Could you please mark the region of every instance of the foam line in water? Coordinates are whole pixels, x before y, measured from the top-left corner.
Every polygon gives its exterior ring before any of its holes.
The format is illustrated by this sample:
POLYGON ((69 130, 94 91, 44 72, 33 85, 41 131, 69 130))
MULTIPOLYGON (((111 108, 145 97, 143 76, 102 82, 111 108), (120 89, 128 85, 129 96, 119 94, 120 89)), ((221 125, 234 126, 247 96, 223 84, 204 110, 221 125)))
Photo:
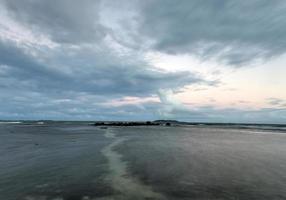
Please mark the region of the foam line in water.
POLYGON ((127 169, 127 164, 122 159, 122 155, 113 148, 119 145, 126 141, 126 138, 122 137, 116 136, 113 131, 109 129, 105 133, 105 137, 109 138, 113 140, 113 142, 107 146, 102 150, 103 155, 107 158, 110 172, 109 177, 108 175, 107 180, 111 182, 112 186, 120 195, 106 198, 100 198, 103 199, 161 199, 165 199, 162 194, 153 191, 151 187, 144 184, 134 177, 129 175, 127 169))

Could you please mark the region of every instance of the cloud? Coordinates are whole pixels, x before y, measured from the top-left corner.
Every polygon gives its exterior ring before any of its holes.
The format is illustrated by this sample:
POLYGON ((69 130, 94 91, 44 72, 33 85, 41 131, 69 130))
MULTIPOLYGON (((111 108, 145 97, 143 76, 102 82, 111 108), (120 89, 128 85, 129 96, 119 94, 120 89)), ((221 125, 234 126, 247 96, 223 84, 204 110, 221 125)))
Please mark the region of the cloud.
POLYGON ((158 96, 160 100, 161 104, 157 107, 157 113, 159 117, 159 118, 166 119, 173 119, 186 120, 188 121, 196 119, 197 120, 202 119, 204 118, 204 114, 193 109, 193 110, 186 106, 178 99, 174 96, 174 92, 171 90, 162 90, 162 89, 158 91, 158 96))
POLYGON ((216 58, 221 61, 234 66, 240 66, 259 59, 268 59, 273 56, 278 56, 285 53, 286 49, 286 38, 285 34, 286 28, 286 3, 282 0, 269 1, 265 0, 241 1, 217 1, 209 0, 205 1, 193 0, 183 0, 178 2, 170 0, 143 1, 140 5, 142 18, 140 31, 153 40, 155 49, 172 54, 193 54, 198 56, 202 59, 216 58))
MULTIPOLYGON (((55 53, 57 57, 54 57, 55 52, 51 52, 46 61, 28 54, 22 49, 15 46, 11 43, 2 43, 0 45, 0 64, 7 66, 6 73, 6 77, 10 77, 14 79, 32 81, 38 91, 47 91, 51 90, 60 91, 70 91, 87 92, 105 95, 112 94, 136 96, 141 96, 153 94, 160 88, 170 88, 177 89, 189 84, 204 82, 204 80, 189 72, 175 72, 173 73, 153 70, 148 64, 134 58, 135 62, 128 62, 132 58, 124 57, 118 57, 103 50, 97 51, 90 49, 82 49, 74 51, 71 49, 67 49, 73 56, 69 56, 61 53, 62 49, 55 53)), ((20 84, 16 82, 14 84, 20 84)))
POLYGON ((107 106, 105 103, 113 99, 122 98, 126 96, 145 98, 156 94, 159 89, 166 89, 170 88, 177 90, 189 84, 210 84, 202 78, 190 72, 166 72, 153 69, 149 63, 133 54, 123 55, 116 54, 108 45, 100 44, 99 48, 95 48, 88 46, 83 46, 76 48, 64 45, 53 48, 44 48, 36 46, 27 46, 8 40, 0 40, 0 103, 1 107, 0 118, 7 119, 89 119, 100 119, 104 120, 113 119, 143 119, 152 118, 152 110, 145 110, 140 104, 132 106, 133 105, 120 106, 116 108, 112 105, 107 106))
POLYGON ((79 1, 75 0, 44 1, 30 0, 3 0, 6 7, 11 17, 27 26, 32 30, 38 32, 42 32, 52 38, 55 42, 62 43, 84 43, 97 41, 101 39, 105 36, 105 28, 99 24, 99 16, 98 16, 100 5, 100 1, 86 0, 79 1))
POLYGON ((161 105, 157 105, 158 112, 154 114, 160 119, 174 119, 191 122, 204 122, 227 123, 274 123, 286 124, 286 108, 272 108, 250 109, 247 110, 245 109, 229 108, 221 109, 211 106, 200 107, 192 108, 181 105, 163 104, 159 104, 161 105))
MULTIPOLYGON (((6 22, 0 21, 0 85, 1 110, 3 118, 75 118, 91 118, 95 116, 102 118, 131 116, 133 106, 127 105, 123 108, 116 109, 112 106, 107 107, 106 102, 127 96, 145 98, 156 94, 159 89, 170 89, 177 90, 187 85, 199 83, 206 84, 213 84, 190 72, 169 72, 157 70, 145 60, 142 56, 128 47, 123 46, 115 40, 109 31, 109 38, 106 31, 110 29, 99 23, 99 13, 100 1, 92 1, 86 0, 81 2, 61 0, 56 3, 30 0, 21 1, 14 0, 10 1, 2 1, 1 8, 4 12, 6 22), (42 36, 45 42, 35 40, 38 35, 42 36), (19 30, 24 30, 25 34, 21 35, 19 30)), ((140 108, 140 106, 136 105, 136 109, 140 108)))
POLYGON ((286 107, 286 100, 285 99, 277 98, 268 98, 267 100, 270 105, 273 106, 286 107))
POLYGON ((176 98, 172 90, 159 90, 158 95, 161 103, 152 103, 153 107, 150 109, 153 111, 155 118, 164 119, 175 119, 184 121, 195 122, 207 122, 230 123, 280 123, 282 124, 286 122, 286 109, 282 107, 278 108, 247 109, 229 108, 217 108, 213 106, 193 107, 184 105, 180 100, 176 98))
MULTIPOLYGON (((269 116, 270 120, 283 121, 284 109, 268 109, 257 111, 245 111, 233 109, 218 110, 214 107, 194 108, 187 107, 174 97, 174 93, 182 91, 187 86, 196 84, 203 88, 206 85, 217 86, 218 81, 209 81, 203 74, 199 75, 191 71, 164 71, 153 66, 147 55, 153 52, 197 55, 201 59, 217 59, 231 65, 238 66, 259 59, 264 59, 285 53, 285 47, 285 3, 279 0, 269 1, 197 1, 193 0, 176 2, 167 0, 144 1, 121 1, 117 4, 113 1, 73 0, 44 1, 28 0, 0 0, 0 118, 43 119, 89 119, 144 120, 160 118, 169 118, 189 121, 244 120, 260 120, 269 116)), ((216 71, 212 76, 219 76, 221 71, 216 71)), ((269 103, 278 104, 277 100, 269 103)))

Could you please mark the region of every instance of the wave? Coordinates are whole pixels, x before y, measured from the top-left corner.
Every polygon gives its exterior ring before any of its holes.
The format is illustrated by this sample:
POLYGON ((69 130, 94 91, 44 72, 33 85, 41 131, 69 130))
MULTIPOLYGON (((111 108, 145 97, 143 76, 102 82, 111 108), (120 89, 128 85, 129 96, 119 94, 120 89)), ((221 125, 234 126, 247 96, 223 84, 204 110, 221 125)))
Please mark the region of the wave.
POLYGON ((20 124, 23 122, 19 121, 0 121, 0 124, 20 124))

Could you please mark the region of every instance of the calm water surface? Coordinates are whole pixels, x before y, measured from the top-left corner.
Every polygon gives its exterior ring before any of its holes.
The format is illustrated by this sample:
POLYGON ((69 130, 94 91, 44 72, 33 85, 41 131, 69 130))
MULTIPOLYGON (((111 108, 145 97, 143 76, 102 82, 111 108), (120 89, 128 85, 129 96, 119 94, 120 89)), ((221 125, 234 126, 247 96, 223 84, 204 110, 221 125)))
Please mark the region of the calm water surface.
POLYGON ((201 126, 179 127, 118 127, 102 129, 84 124, 69 123, 35 124, 9 124, 1 123, 0 128, 0 200, 89 200, 97 199, 101 200, 142 199, 168 199, 175 200, 188 199, 203 200, 207 199, 216 200, 228 199, 233 200, 244 200, 255 199, 259 200, 280 199, 286 199, 286 132, 271 130, 229 128, 201 126))

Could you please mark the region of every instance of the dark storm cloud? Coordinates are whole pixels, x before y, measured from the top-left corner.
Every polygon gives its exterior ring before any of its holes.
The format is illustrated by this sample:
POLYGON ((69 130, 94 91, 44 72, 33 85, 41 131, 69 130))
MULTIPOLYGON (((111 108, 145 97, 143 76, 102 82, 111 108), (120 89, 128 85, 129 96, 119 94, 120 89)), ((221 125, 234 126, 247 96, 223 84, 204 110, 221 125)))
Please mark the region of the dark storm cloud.
MULTIPOLYGON (((139 29, 133 31, 138 37, 129 40, 144 41, 146 35, 154 41, 154 49, 172 54, 192 54, 197 55, 202 59, 208 59, 214 57, 227 64, 235 66, 240 66, 259 59, 267 59, 284 53, 286 49, 286 40, 285 36, 286 28, 286 3, 282 0, 275 0, 271 1, 265 0, 242 1, 208 0, 204 1, 194 0, 184 0, 180 1, 164 0, 149 0, 145 1, 137 1, 138 7, 133 12, 137 13, 136 18, 132 19, 137 21, 139 29)), ((99 42, 108 35, 112 35, 118 40, 117 33, 103 25, 100 20, 100 12, 103 7, 102 1, 85 0, 81 1, 71 0, 47 1, 25 0, 3 0, 9 15, 32 30, 48 35, 52 40, 58 43, 78 44, 83 43, 99 42)), ((112 12, 104 18, 117 18, 112 12)), ((120 42, 123 44, 131 42, 123 38, 120 42)), ((128 1, 122 1, 123 7, 127 7, 128 1)), ((117 23, 119 27, 123 22, 117 23)), ((110 6, 115 5, 109 2, 110 6)))
POLYGON ((193 84, 211 85, 215 86, 218 81, 210 81, 189 71, 169 72, 159 70, 150 64, 146 54, 154 51, 159 51, 174 54, 192 54, 197 55, 204 59, 215 57, 229 64, 237 66, 252 61, 257 58, 266 58, 284 53, 286 48, 285 41, 285 2, 276 0, 271 1, 219 1, 215 0, 197 1, 193 0, 187 1, 156 0, 152 1, 134 1, 137 6, 128 7, 129 1, 120 1, 120 10, 112 0, 103 5, 99 0, 0 0, 0 119, 89 119, 144 120, 166 117, 190 121, 195 120, 199 121, 206 120, 211 121, 229 119, 233 121, 238 120, 257 120, 269 117, 274 121, 285 120, 285 110, 266 109, 259 112, 250 112, 234 110, 217 110, 210 108, 189 109, 167 98, 159 97, 161 102, 133 103, 123 102, 125 105, 113 105, 111 100, 127 97, 154 98, 158 97, 158 91, 170 90, 176 93, 186 86, 193 84))
MULTIPOLYGON (((22 49, 9 42, 0 42, 0 63, 3 75, 1 77, 1 85, 12 89, 24 87, 23 83, 29 83, 27 90, 34 90, 40 92, 67 92, 71 91, 86 92, 93 94, 110 95, 121 95, 142 96, 149 95, 156 92, 159 88, 171 88, 176 89, 188 84, 201 82, 205 81, 189 72, 178 72, 174 73, 155 71, 146 66, 138 66, 123 62, 114 56, 108 53, 104 54, 89 53, 85 50, 81 49, 81 54, 77 55, 77 51, 73 52, 72 56, 68 56, 58 51, 57 58, 53 57, 54 51, 49 60, 53 60, 48 63, 40 61, 38 58, 27 53, 22 49), (81 57, 82 51, 86 51, 86 57, 81 57), (64 63, 60 60, 69 60, 64 63)), ((145 65, 142 61, 140 64, 145 65)))
POLYGON ((11 17, 24 24, 34 31, 39 31, 50 36, 55 41, 61 43, 70 43, 93 42, 103 38, 105 34, 105 28, 98 23, 99 4, 100 0, 55 0, 49 1, 27 0, 3 0, 5 5, 11 17))
POLYGON ((25 49, 22 48, 13 43, 8 41, 4 41, 0 40, 0 65, 2 65, 6 66, 5 69, 6 77, 16 78, 17 76, 19 80, 38 79, 65 79, 64 75, 58 73, 47 66, 44 65, 38 61, 36 60, 38 59, 33 56, 28 54, 25 49))
POLYGON ((35 44, 25 44, 6 39, 0 40, 0 80, 1 90, 0 97, 2 108, 0 113, 3 118, 55 118, 59 119, 100 118, 131 116, 132 108, 124 107, 125 111, 114 108, 107 108, 102 104, 114 98, 126 96, 138 96, 143 97, 153 95, 160 89, 171 88, 175 90, 190 84, 196 83, 213 84, 189 72, 165 72, 156 70, 137 54, 123 55, 115 51, 103 40, 107 30, 103 25, 99 24, 98 17, 99 1, 38 1, 28 0, 20 1, 3 1, 8 15, 17 23, 38 35, 44 35, 56 43, 56 48, 46 47, 35 44))
POLYGON ((119 58, 103 46, 99 52, 89 48, 80 48, 75 50, 68 47, 60 47, 57 49, 44 49, 45 55, 41 55, 41 51, 34 55, 30 53, 38 50, 31 47, 27 48, 10 41, 0 41, 0 83, 1 87, 0 100, 1 109, 0 112, 0 118, 7 119, 86 119, 99 119, 103 120, 114 119, 120 120, 125 119, 141 120, 154 118, 154 113, 161 105, 146 104, 142 107, 130 105, 115 107, 111 105, 104 107, 104 103, 117 96, 123 96, 127 95, 144 97, 156 93, 158 89, 171 88, 176 89, 192 83, 204 83, 211 84, 188 72, 170 73, 157 71, 153 69, 146 63, 135 57, 129 58, 119 58))
POLYGON ((201 58, 206 59, 215 56, 219 59, 229 64, 238 66, 260 58, 264 59, 285 53, 286 49, 286 2, 282 0, 275 0, 271 1, 265 0, 240 1, 230 0, 208 0, 204 1, 196 0, 183 0, 179 1, 167 0, 151 0, 147 1, 143 1, 141 5, 142 9, 142 22, 141 31, 153 39, 157 50, 173 54, 182 53, 198 54, 201 58))

